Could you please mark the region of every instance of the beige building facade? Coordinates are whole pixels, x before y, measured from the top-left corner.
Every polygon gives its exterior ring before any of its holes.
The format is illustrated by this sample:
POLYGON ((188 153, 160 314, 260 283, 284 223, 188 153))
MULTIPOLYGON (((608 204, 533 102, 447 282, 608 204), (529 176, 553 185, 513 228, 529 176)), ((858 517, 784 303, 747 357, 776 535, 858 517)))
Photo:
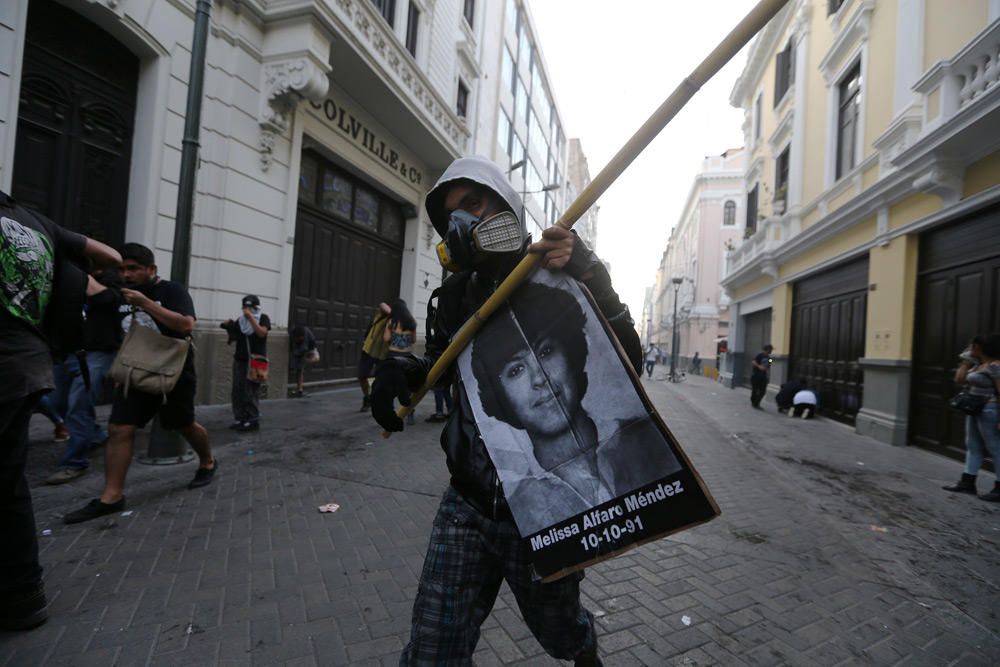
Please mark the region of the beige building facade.
POLYGON ((859 432, 896 444, 914 444, 955 456, 962 450, 962 423, 947 407, 955 359, 973 334, 1000 330, 996 273, 1000 260, 997 210, 1000 206, 1000 2, 992 0, 799 0, 791 2, 757 37, 730 101, 744 110, 748 167, 744 179, 743 242, 728 257, 723 285, 733 303, 732 345, 723 370, 728 382, 747 382, 750 357, 767 341, 774 345, 771 390, 792 376, 805 378, 820 393, 821 413, 855 426, 859 432))

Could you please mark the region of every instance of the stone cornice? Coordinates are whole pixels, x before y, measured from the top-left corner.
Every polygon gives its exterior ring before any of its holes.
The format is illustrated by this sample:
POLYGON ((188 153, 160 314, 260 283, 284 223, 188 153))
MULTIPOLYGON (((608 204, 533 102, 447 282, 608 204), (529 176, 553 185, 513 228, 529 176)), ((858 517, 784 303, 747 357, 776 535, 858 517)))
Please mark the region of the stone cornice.
POLYGON ((843 28, 835 38, 830 48, 819 63, 819 70, 828 86, 831 85, 838 66, 858 42, 867 40, 871 24, 871 16, 875 9, 875 0, 862 0, 843 28))
POLYGON ((744 102, 761 77, 764 69, 767 65, 779 39, 795 14, 791 7, 797 3, 790 3, 785 5, 758 35, 751 48, 747 63, 733 87, 729 98, 731 106, 738 108, 743 108, 744 102))

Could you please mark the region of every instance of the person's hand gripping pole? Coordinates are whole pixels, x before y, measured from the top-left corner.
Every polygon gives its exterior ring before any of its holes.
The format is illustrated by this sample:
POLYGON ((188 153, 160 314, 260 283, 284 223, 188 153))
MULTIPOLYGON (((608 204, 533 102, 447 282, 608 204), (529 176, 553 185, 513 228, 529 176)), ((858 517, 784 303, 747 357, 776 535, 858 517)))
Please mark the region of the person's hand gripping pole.
MULTIPOLYGON (((789 0, 761 0, 751 11, 699 65, 688 75, 635 133, 566 210, 555 224, 569 230, 638 156, 686 104, 700 88, 730 60, 787 4, 789 0)), ((408 405, 401 406, 396 413, 400 419, 406 416, 451 365, 483 324, 513 293, 531 273, 542 259, 541 253, 528 253, 487 300, 465 323, 428 373, 422 387, 412 394, 408 405)), ((383 430, 383 437, 389 437, 390 432, 383 430)))

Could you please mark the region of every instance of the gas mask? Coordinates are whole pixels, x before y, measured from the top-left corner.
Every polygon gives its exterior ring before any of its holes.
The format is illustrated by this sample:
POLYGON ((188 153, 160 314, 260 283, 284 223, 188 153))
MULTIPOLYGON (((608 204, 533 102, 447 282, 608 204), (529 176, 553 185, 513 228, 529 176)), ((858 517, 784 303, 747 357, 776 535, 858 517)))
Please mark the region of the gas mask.
POLYGON ((447 271, 455 272, 467 269, 483 260, 486 256, 514 252, 522 247, 524 240, 524 234, 521 224, 515 215, 508 211, 501 212, 483 219, 458 208, 449 215, 448 228, 444 238, 437 246, 438 260, 447 271))

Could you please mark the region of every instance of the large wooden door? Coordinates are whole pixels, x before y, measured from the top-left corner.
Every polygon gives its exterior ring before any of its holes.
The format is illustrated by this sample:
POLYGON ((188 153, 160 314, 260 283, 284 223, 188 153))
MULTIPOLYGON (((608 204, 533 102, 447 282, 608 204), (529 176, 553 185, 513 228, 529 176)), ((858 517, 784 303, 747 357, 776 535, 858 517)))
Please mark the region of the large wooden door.
POLYGON ((133 124, 135 111, 138 60, 131 52, 85 18, 50 0, 32 0, 29 6, 16 137, 12 194, 20 203, 35 208, 63 226, 116 246, 124 242, 133 124))
POLYGON ((948 407, 947 402, 957 390, 952 378, 959 362, 957 356, 974 335, 1000 332, 1000 213, 995 210, 979 213, 941 229, 927 233, 921 237, 911 389, 911 401, 908 438, 910 443, 958 459, 964 458, 964 416, 948 407))
POLYGON ((852 425, 863 400, 863 371, 858 360, 864 356, 868 273, 868 257, 829 270, 794 284, 791 341, 789 357, 789 378, 804 378, 808 386, 818 394, 820 414, 852 425))
POLYGON ((304 325, 312 330, 317 340, 321 361, 308 372, 310 381, 354 378, 367 328, 379 302, 392 300, 398 296, 401 272, 403 225, 399 204, 378 193, 358 179, 312 153, 303 153, 295 241, 291 303, 289 316, 290 326, 304 325))

